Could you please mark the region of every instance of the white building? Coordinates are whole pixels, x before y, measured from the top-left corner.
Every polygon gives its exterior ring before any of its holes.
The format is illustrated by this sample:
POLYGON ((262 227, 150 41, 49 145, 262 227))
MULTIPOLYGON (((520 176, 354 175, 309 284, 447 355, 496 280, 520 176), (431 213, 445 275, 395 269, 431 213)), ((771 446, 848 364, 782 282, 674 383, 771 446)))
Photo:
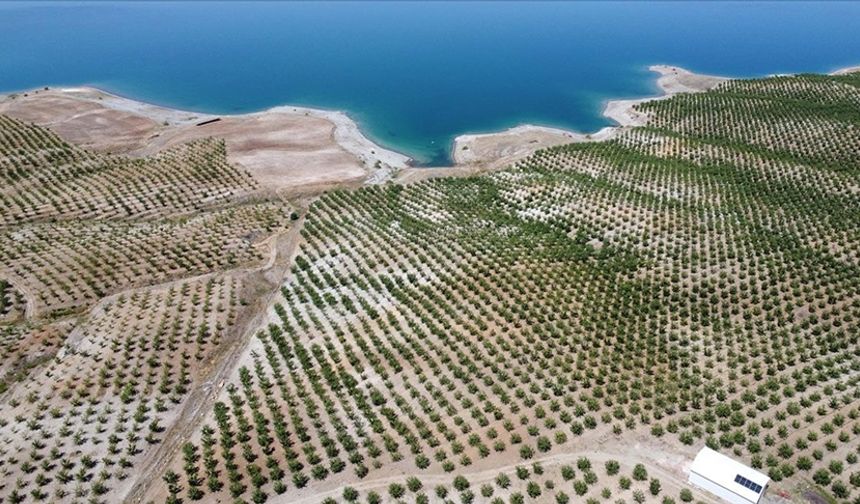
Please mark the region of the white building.
POLYGON ((732 504, 758 504, 767 487, 770 480, 768 476, 747 466, 733 459, 704 446, 698 454, 692 464, 688 482, 732 504))

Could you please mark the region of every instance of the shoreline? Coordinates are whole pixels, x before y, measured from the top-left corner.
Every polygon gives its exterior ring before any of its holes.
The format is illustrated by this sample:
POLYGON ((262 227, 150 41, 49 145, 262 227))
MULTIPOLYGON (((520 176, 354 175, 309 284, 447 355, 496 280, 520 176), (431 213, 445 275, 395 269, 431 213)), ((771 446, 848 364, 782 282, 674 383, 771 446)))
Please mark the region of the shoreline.
MULTIPOLYGON (((665 99, 679 93, 706 91, 731 78, 697 74, 677 66, 653 65, 647 69, 658 74, 655 83, 661 94, 636 98, 612 99, 604 101, 601 114, 616 124, 589 133, 533 124, 522 124, 500 131, 461 134, 455 137, 450 148, 451 166, 420 166, 411 156, 374 142, 346 111, 291 105, 280 105, 254 112, 235 114, 216 114, 179 109, 143 101, 91 86, 50 87, 0 94, 0 113, 8 113, 15 103, 47 96, 56 97, 62 103, 33 114, 22 103, 19 118, 58 129, 60 136, 64 125, 84 136, 83 142, 69 140, 89 147, 133 155, 151 155, 182 140, 188 141, 200 137, 200 122, 218 119, 212 126, 206 125, 207 136, 226 135, 231 153, 230 134, 236 135, 245 151, 232 159, 247 167, 254 168, 255 163, 263 165, 262 183, 274 183, 277 188, 337 183, 381 183, 397 178, 399 172, 464 168, 477 171, 495 168, 515 162, 540 149, 568 143, 609 140, 624 129, 645 124, 649 117, 634 110, 636 105, 647 101, 665 99), (322 155, 313 157, 309 148, 293 140, 295 136, 308 137, 306 129, 320 128, 320 123, 311 124, 315 120, 330 124, 330 146, 317 138, 315 146, 322 155), (279 184, 276 178, 294 174, 282 171, 309 162, 313 165, 299 180, 279 184), (350 155, 352 162, 339 158, 334 163, 337 167, 326 172, 333 162, 331 147, 335 147, 350 155), (271 141, 253 142, 258 137, 270 137, 281 134, 280 143, 273 146, 271 141), (104 130, 90 135, 87 126, 104 130), (280 157, 291 157, 285 164, 280 157), (91 119, 90 115, 108 115, 91 119), (110 130, 118 124, 119 132, 110 130), (267 150, 258 154, 254 148, 267 150)), ((835 70, 829 75, 842 75, 860 71, 860 65, 835 70)))
POLYGON ((860 72, 860 65, 852 66, 840 68, 833 71, 829 73, 829 75, 836 76, 841 75, 845 75, 853 73, 857 73, 860 72))
MULTIPOLYGON (((699 78, 712 79, 707 83, 713 85, 727 79, 721 77, 701 76, 678 67, 663 65, 651 65, 648 70, 658 73, 656 85, 663 94, 630 99, 612 99, 604 101, 601 114, 617 124, 587 133, 555 127, 530 124, 520 124, 506 130, 462 134, 455 137, 449 148, 451 166, 437 166, 423 165, 409 155, 373 141, 361 128, 358 122, 345 111, 294 105, 278 105, 258 111, 235 114, 217 114, 182 109, 140 100, 94 86, 71 86, 40 88, 0 95, 0 105, 12 96, 19 98, 54 92, 88 101, 97 101, 100 105, 122 112, 145 117, 166 127, 191 127, 200 122, 217 118, 234 120, 253 119, 273 114, 291 114, 319 118, 334 125, 334 141, 367 168, 366 183, 379 183, 391 179, 399 171, 406 169, 440 169, 479 165, 491 168, 516 161, 539 149, 570 142, 599 141, 610 139, 623 127, 642 125, 647 119, 631 110, 637 103, 657 99, 663 99, 679 92, 694 92, 703 90, 702 82, 691 85, 687 81, 699 78)), ((152 149, 142 149, 143 153, 150 154, 152 149)))
MULTIPOLYGON (((101 96, 110 98, 110 106, 115 109, 146 116, 155 121, 160 122, 168 121, 172 125, 195 125, 199 122, 214 119, 233 119, 250 118, 272 113, 298 114, 325 119, 335 124, 335 137, 342 141, 341 145, 361 159, 366 150, 373 150, 394 165, 410 166, 414 159, 406 154, 376 143, 363 132, 357 121, 350 117, 347 111, 286 104, 251 112, 218 114, 181 109, 142 100, 94 86, 86 86, 52 87, 48 89, 63 93, 94 92, 101 96), (351 151, 347 146, 353 147, 351 151)), ((11 94, 23 94, 21 93, 8 93, 0 96, 0 103, 11 94)), ((42 88, 25 93, 45 92, 42 88)))
MULTIPOLYGON (((679 66, 660 64, 648 66, 648 71, 659 74, 654 83, 660 94, 636 98, 604 100, 601 115, 616 123, 614 126, 606 126, 597 131, 589 133, 574 130, 529 124, 521 124, 504 130, 476 133, 465 133, 455 137, 450 153, 456 167, 478 163, 487 163, 489 168, 494 168, 497 163, 492 160, 472 158, 468 152, 474 148, 475 144, 482 141, 505 144, 505 137, 518 136, 522 137, 539 136, 543 133, 549 135, 545 140, 547 144, 539 148, 548 147, 565 143, 592 141, 604 141, 612 138, 624 128, 644 125, 648 119, 645 115, 635 112, 634 106, 649 101, 666 99, 679 93, 704 91, 736 77, 728 77, 694 73, 679 66)), ((829 75, 845 75, 851 73, 860 72, 860 65, 840 68, 829 73, 829 75)), ((534 152, 536 149, 523 149, 518 153, 514 153, 516 160, 534 152)), ((505 158, 504 162, 511 162, 512 158, 505 158)))
POLYGON ((604 101, 601 114, 616 123, 614 126, 607 126, 595 132, 589 133, 550 127, 525 124, 516 126, 502 131, 460 135, 455 138, 451 154, 456 167, 464 164, 485 163, 492 169, 502 160, 506 163, 523 158, 539 149, 567 143, 609 140, 625 128, 639 126, 647 123, 647 116, 634 111, 635 105, 648 101, 665 99, 683 92, 702 92, 730 79, 731 78, 697 74, 677 66, 665 65, 650 65, 647 70, 659 74, 655 84, 662 94, 630 99, 612 99, 604 101), (495 155, 496 159, 488 159, 495 155))
POLYGON ((380 146, 364 135, 359 125, 344 112, 285 105, 244 114, 214 114, 177 109, 137 100, 90 86, 43 88, 0 96, 0 112, 16 118, 48 127, 68 142, 96 150, 144 158, 186 142, 208 137, 223 138, 227 144, 228 159, 246 168, 264 188, 276 191, 300 191, 309 187, 364 183, 390 179, 398 171, 412 166, 413 161, 409 156, 380 146))

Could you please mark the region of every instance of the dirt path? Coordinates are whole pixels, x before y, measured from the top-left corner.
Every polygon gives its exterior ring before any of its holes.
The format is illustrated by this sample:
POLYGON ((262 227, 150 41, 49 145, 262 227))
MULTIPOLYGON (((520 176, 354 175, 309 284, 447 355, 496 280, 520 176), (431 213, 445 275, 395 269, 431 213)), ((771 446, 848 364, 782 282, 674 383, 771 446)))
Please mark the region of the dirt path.
POLYGON ((276 299, 281 284, 292 263, 301 240, 301 230, 303 226, 307 209, 305 205, 300 205, 299 218, 291 224, 290 229, 278 236, 275 242, 273 259, 267 265, 256 272, 268 289, 268 294, 257 301, 251 311, 253 315, 240 331, 241 336, 235 339, 222 355, 213 360, 218 363, 211 370, 202 384, 191 391, 177 417, 165 434, 164 438, 155 451, 139 463, 137 471, 140 476, 122 501, 127 502, 142 502, 154 482, 160 481, 162 475, 172 462, 183 444, 191 437, 212 407, 224 384, 230 376, 254 335, 260 327, 266 324, 270 307, 276 299))
POLYGON ((266 271, 274 267, 278 257, 278 242, 281 237, 279 234, 275 234, 256 244, 256 246, 261 248, 265 247, 268 257, 266 264, 259 268, 261 271, 266 271))
POLYGON ((401 184, 407 184, 414 183, 435 178, 467 177, 481 174, 490 170, 477 164, 464 166, 428 168, 407 168, 399 171, 393 180, 394 183, 401 184))
MULTIPOLYGON (((275 233, 254 246, 266 249, 266 253, 269 257, 264 265, 256 267, 222 271, 214 271, 167 281, 158 284, 122 290, 101 299, 93 306, 87 310, 86 316, 89 317, 101 310, 107 305, 114 303, 119 297, 128 295, 135 292, 159 289, 168 289, 174 286, 181 286, 183 283, 201 281, 226 273, 250 274, 271 271, 275 266, 279 256, 279 243, 291 232, 292 228, 282 233, 275 233)), ((76 349, 85 335, 81 326, 77 326, 69 335, 59 353, 60 358, 65 353, 65 349, 76 349)))
MULTIPOLYGON (((610 460, 615 460, 626 467, 632 467, 640 463, 645 464, 649 477, 658 477, 663 485, 662 495, 667 495, 667 490, 673 489, 676 493, 683 488, 689 488, 697 501, 708 503, 718 502, 713 497, 687 484, 685 478, 677 473, 666 469, 654 461, 655 456, 666 455, 649 449, 650 457, 641 457, 629 452, 622 453, 587 450, 561 453, 526 461, 520 461, 516 463, 471 473, 460 473, 468 479, 473 490, 483 483, 491 482, 501 472, 510 474, 519 466, 529 466, 533 463, 540 463, 545 466, 567 464, 573 464, 581 457, 586 457, 592 462, 600 465, 610 460)), ((390 483, 403 483, 408 475, 397 475, 371 480, 367 480, 348 485, 360 491, 381 490, 383 494, 390 483)), ((297 499, 290 500, 290 504, 316 504, 328 497, 337 498, 341 495, 342 487, 320 492, 297 499)), ((427 490, 437 484, 450 484, 455 476, 451 474, 435 474, 431 475, 421 475, 419 479, 427 490)), ((600 467, 595 467, 595 472, 599 471, 600 467)))
POLYGON ((28 321, 32 321, 37 315, 36 308, 36 296, 31 292, 22 288, 16 287, 16 290, 24 297, 25 307, 23 315, 24 319, 28 321))

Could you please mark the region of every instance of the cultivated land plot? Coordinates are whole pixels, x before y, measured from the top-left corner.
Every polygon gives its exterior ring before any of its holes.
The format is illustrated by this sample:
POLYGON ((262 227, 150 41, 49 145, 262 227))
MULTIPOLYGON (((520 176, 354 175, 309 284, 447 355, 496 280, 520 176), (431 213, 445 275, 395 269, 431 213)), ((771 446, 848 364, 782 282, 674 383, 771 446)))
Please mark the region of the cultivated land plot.
POLYGON ((96 153, 67 144, 48 130, 0 115, 0 362, 0 498, 6 502, 119 502, 139 479, 139 468, 156 456, 209 389, 231 352, 243 348, 245 331, 267 293, 277 288, 265 276, 278 260, 279 237, 290 227, 292 208, 265 189, 243 169, 227 162, 224 141, 204 138, 140 159, 96 153))
POLYGON ((6 498, 14 501, 16 495, 70 500, 92 496, 102 500, 114 488, 122 488, 138 459, 158 444, 190 388, 202 386, 201 376, 213 365, 226 338, 237 338, 237 334, 227 329, 234 325, 241 310, 243 285, 240 279, 227 275, 213 275, 164 287, 144 289, 121 294, 104 301, 77 327, 59 356, 15 389, 13 395, 3 406, 4 423, 0 429, 6 498), (33 485, 26 484, 33 475, 33 485))
POLYGON ((846 502, 860 493, 860 344, 860 76, 802 76, 726 82, 712 91, 645 103, 637 108, 650 119, 645 127, 628 129, 611 141, 550 148, 492 175, 331 192, 312 204, 302 232, 304 242, 266 330, 260 331, 212 411, 150 496, 157 500, 320 502, 325 501, 595 502, 712 500, 685 485, 684 465, 704 443, 762 470, 772 477, 771 502, 827 496, 846 502))
POLYGON ((253 194, 260 186, 247 172, 227 163, 223 140, 202 139, 164 151, 151 158, 138 159, 102 154, 72 146, 48 130, 0 115, 0 211, 0 225, 11 226, 33 221, 56 220, 154 218, 206 209, 253 194))
POLYGON ((38 224, 6 231, 0 235, 0 254, 4 265, 0 272, 17 285, 25 286, 34 298, 31 308, 39 313, 50 313, 89 304, 104 296, 125 288, 156 283, 215 270, 227 269, 262 260, 264 255, 253 246, 254 240, 272 232, 289 219, 281 205, 269 203, 243 205, 209 212, 198 216, 129 223, 125 222, 95 221, 68 223, 38 224))

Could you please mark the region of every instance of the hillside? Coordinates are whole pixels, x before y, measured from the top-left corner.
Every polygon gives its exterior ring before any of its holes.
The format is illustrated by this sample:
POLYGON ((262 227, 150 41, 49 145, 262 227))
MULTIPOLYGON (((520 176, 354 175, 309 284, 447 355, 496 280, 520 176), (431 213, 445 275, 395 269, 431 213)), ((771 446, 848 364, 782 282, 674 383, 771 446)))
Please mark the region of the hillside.
MULTIPOLYGON (((0 440, 0 498, 10 502, 529 502, 715 502, 686 483, 685 468, 704 444, 761 469, 773 479, 767 503, 850 501, 860 494, 860 81, 858 73, 708 82, 710 89, 635 104, 636 127, 618 128, 604 142, 587 139, 538 151, 513 165, 474 176, 481 166, 409 171, 395 182, 359 187, 353 178, 298 190, 268 182, 278 158, 267 158, 267 170, 250 169, 230 156, 230 141, 184 125, 150 153, 120 154, 74 144, 50 128, 0 114, 0 440), (308 195, 287 202, 283 193, 308 195)), ((304 148, 278 138, 293 160, 304 148)))
POLYGON ((71 145, 47 129, 0 115, 0 339, 0 439, 0 493, 5 501, 116 501, 134 479, 134 468, 168 437, 186 409, 202 401, 201 390, 242 347, 246 327, 257 319, 277 285, 265 277, 268 272, 280 275, 293 212, 291 205, 266 190, 244 169, 227 161, 224 142, 210 137, 179 145, 144 159, 100 153, 71 145))
POLYGON ((360 500, 542 502, 682 501, 711 499, 687 489, 683 468, 702 445, 715 447, 767 472, 774 481, 768 498, 800 501, 816 493, 846 500, 857 495, 860 373, 860 75, 808 75, 728 82, 711 91, 640 104, 648 125, 626 130, 611 141, 554 147, 491 175, 331 192, 312 203, 302 233, 304 242, 275 307, 276 320, 258 335, 206 420, 167 474, 159 498, 308 502, 360 500))

